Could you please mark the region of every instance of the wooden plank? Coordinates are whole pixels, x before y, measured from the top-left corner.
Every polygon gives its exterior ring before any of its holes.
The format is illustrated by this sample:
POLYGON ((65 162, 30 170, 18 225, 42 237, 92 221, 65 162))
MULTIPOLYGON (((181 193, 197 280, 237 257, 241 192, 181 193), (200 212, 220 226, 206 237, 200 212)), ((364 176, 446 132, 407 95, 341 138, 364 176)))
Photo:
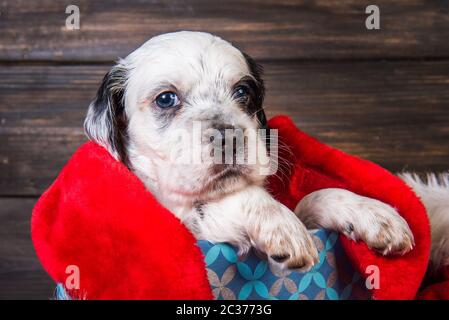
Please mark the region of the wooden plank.
POLYGON ((0 299, 51 299, 54 289, 54 284, 42 267, 36 256, 30 237, 30 223, 31 211, 36 199, 24 198, 0 198, 0 233, 0 299))
POLYGON ((82 128, 83 118, 87 109, 89 99, 93 97, 102 75, 106 72, 107 67, 91 67, 74 66, 70 67, 12 67, 0 68, 0 150, 1 181, 0 194, 14 195, 19 194, 35 195, 41 193, 50 183, 76 148, 85 140, 82 128))
MULTIPOLYGON (((267 90, 266 110, 269 116, 282 113, 290 115, 303 130, 331 145, 345 151, 374 161, 391 170, 441 171, 449 168, 449 62, 425 62, 419 63, 403 62, 285 63, 265 63, 267 90)), ((38 195, 51 183, 74 150, 85 140, 82 130, 82 123, 87 107, 108 66, 7 66, 0 69, 0 195, 38 195)))
POLYGON ((57 1, 49 0, 32 1, 24 0, 6 0, 0 2, 0 60, 114 61, 119 55, 123 57, 154 35, 179 30, 200 30, 214 33, 227 39, 257 58, 268 59, 320 59, 426 57, 449 57, 449 2, 434 0, 377 0, 381 15, 381 30, 370 31, 365 28, 366 7, 373 2, 367 0, 315 1, 267 0, 259 1, 249 0, 239 1, 179 0, 169 1, 157 0, 149 2, 136 0, 76 1, 81 13, 81 24, 79 30, 70 31, 65 28, 65 21, 68 16, 65 11, 67 5, 72 4, 70 0, 57 1))

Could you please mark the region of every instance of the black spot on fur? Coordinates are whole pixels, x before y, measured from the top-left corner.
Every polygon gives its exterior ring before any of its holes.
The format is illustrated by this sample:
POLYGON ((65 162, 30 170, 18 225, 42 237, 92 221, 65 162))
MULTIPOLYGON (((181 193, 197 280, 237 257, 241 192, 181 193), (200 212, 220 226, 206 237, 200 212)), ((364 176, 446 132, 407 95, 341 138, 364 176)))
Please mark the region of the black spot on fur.
POLYGON ((195 210, 196 210, 200 218, 200 219, 204 219, 204 215, 205 215, 203 208, 204 210, 204 205, 206 205, 202 202, 196 202, 194 206, 195 206, 195 210))
POLYGON ((127 164, 126 143, 128 139, 127 132, 127 128, 128 122, 126 118, 124 107, 124 93, 126 76, 126 72, 123 68, 115 67, 105 75, 94 100, 91 104, 89 112, 91 115, 86 118, 85 125, 85 130, 89 138, 94 141, 101 139, 109 144, 112 151, 116 152, 123 163, 127 164), (95 131, 97 126, 105 129, 100 132, 105 132, 107 136, 103 137, 99 137, 95 131))
POLYGON ((260 122, 261 128, 267 128, 267 119, 265 113, 263 109, 263 104, 265 93, 265 89, 264 82, 262 78, 263 72, 263 67, 256 62, 255 60, 245 53, 242 53, 245 59, 252 76, 255 80, 250 84, 251 88, 254 92, 254 98, 249 107, 247 111, 251 114, 255 114, 260 122))
POLYGON ((346 231, 349 235, 350 234, 354 231, 354 225, 351 223, 347 223, 346 227, 346 231))
POLYGON ((243 53, 245 59, 251 73, 251 74, 255 81, 253 89, 255 93, 252 105, 249 106, 248 111, 251 115, 255 115, 260 123, 260 128, 265 130, 265 140, 268 153, 270 152, 270 134, 266 115, 263 108, 263 104, 265 95, 265 87, 263 79, 263 67, 247 54, 243 53))

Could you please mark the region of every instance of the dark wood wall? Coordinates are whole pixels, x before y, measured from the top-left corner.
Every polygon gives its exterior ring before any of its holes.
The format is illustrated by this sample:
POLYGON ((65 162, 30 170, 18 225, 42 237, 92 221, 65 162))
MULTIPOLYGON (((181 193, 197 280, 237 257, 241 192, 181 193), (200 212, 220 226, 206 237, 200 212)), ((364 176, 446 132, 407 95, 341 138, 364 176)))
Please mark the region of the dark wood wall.
POLYGON ((224 37, 265 65, 267 88, 266 106, 269 116, 281 113, 290 115, 303 130, 344 151, 372 160, 391 170, 441 171, 449 168, 449 1, 443 0, 346 0, 198 1, 156 1, 118 0, 102 1, 6 0, 0 2, 0 298, 48 298, 52 293, 53 285, 35 257, 29 234, 29 221, 32 208, 37 198, 49 185, 72 153, 85 139, 82 129, 83 117, 102 77, 118 56, 124 56, 150 37, 160 33, 185 29, 208 31, 224 37), (365 9, 372 1, 379 6, 381 13, 381 30, 370 31, 365 28, 365 9), (65 30, 65 7, 70 4, 78 5, 81 12, 81 30, 65 30))

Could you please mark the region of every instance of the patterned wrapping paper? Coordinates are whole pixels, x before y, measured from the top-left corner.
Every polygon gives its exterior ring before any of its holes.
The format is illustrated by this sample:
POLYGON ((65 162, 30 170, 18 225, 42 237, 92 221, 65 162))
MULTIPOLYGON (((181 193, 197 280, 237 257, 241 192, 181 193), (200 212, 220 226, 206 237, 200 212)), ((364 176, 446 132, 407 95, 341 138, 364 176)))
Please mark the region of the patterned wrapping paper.
MULTIPOLYGON (((197 241, 204 255, 208 277, 216 299, 223 300, 355 300, 370 299, 371 295, 366 288, 364 279, 353 268, 338 240, 338 234, 320 229, 311 232, 316 245, 319 251, 319 263, 306 273, 284 270, 271 266, 266 259, 253 251, 244 257, 238 257, 236 249, 225 243, 214 244, 207 241, 197 241)), ((70 299, 63 286, 59 283, 56 288, 55 299, 60 300, 66 300, 70 299)))
POLYGON ((208 277, 216 299, 233 300, 252 300, 256 299, 281 300, 354 300, 369 299, 371 295, 366 288, 364 279, 353 268, 338 240, 338 234, 319 229, 311 233, 319 251, 320 262, 311 270, 305 273, 279 269, 269 264, 267 260, 252 252, 244 258, 239 258, 235 249, 229 245, 224 243, 215 244, 205 241, 199 241, 199 245, 205 255, 208 277))

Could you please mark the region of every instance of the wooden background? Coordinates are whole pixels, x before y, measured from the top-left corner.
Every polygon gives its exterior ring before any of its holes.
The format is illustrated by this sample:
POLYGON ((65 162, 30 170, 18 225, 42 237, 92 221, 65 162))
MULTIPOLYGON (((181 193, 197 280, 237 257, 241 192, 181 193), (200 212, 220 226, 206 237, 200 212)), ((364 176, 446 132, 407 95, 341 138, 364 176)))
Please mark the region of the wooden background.
POLYGON ((118 56, 124 56, 154 34, 184 29, 208 31, 224 37, 254 57, 265 66, 268 91, 266 104, 269 115, 288 113, 302 129, 335 147, 374 161, 391 170, 441 171, 449 168, 449 0, 406 0, 384 1, 344 0, 198 1, 152 1, 122 0, 108 1, 2 0, 0 4, 0 298, 27 298, 46 299, 52 295, 53 284, 42 269, 33 251, 29 233, 30 214, 36 199, 49 185, 72 153, 85 139, 82 129, 83 117, 103 75, 118 56), (368 31, 365 27, 365 9, 373 1, 381 9, 381 31, 368 31), (65 30, 65 7, 70 4, 77 4, 81 12, 81 29, 74 31, 65 30))

